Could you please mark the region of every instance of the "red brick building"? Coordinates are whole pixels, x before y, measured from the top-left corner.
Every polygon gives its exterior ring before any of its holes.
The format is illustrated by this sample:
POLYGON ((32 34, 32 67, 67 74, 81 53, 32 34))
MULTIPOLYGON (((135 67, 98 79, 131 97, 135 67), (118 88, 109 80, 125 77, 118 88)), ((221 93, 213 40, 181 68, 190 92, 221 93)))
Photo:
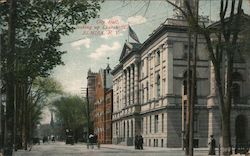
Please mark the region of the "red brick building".
POLYGON ((106 128, 105 134, 106 138, 105 139, 105 143, 110 144, 112 143, 112 114, 113 110, 112 112, 113 104, 113 90, 112 88, 108 90, 105 93, 106 98, 105 109, 106 118, 105 119, 105 130, 106 128))
POLYGON ((96 79, 97 73, 91 71, 91 70, 90 68, 87 74, 87 84, 88 92, 89 108, 90 122, 89 129, 89 133, 93 133, 94 132, 94 128, 93 126, 94 122, 93 118, 94 120, 94 105, 96 98, 96 79))
POLYGON ((112 136, 111 121, 113 97, 112 90, 112 77, 110 71, 111 70, 109 66, 107 66, 107 68, 103 70, 102 68, 96 76, 96 85, 95 89, 96 91, 95 95, 96 95, 94 107, 94 132, 98 137, 98 141, 102 144, 108 143, 112 143, 112 136))

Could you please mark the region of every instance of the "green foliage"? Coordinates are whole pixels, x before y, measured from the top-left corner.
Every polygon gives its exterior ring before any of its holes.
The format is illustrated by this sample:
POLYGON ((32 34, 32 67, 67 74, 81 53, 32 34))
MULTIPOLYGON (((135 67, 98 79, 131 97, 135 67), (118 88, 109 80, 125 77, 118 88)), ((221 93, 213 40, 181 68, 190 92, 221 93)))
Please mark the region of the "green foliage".
POLYGON ((39 77, 38 79, 37 77, 33 83, 33 91, 39 92, 38 91, 43 93, 45 95, 43 96, 48 96, 50 94, 61 94, 63 93, 61 84, 56 81, 52 78, 48 77, 50 78, 41 78, 39 77))
POLYGON ((30 96, 29 97, 29 108, 28 110, 31 114, 32 123, 35 124, 40 123, 38 122, 42 119, 41 117, 43 109, 47 106, 49 98, 52 95, 59 95, 63 93, 61 85, 58 82, 51 78, 41 78, 39 77, 38 79, 37 77, 33 83, 30 96))
POLYGON ((81 99, 80 97, 76 96, 70 96, 66 97, 62 97, 59 99, 53 102, 53 106, 55 107, 56 111, 56 116, 57 120, 62 121, 64 128, 69 128, 75 131, 76 130, 80 128, 83 128, 83 125, 85 125, 87 121, 86 115, 86 102, 81 99))
MULTIPOLYGON (((86 23, 92 18, 97 17, 97 13, 100 9, 100 0, 45 0, 39 1, 27 0, 17 1, 16 30, 16 55, 16 66, 15 72, 18 79, 27 79, 32 80, 38 76, 43 77, 47 77, 55 66, 64 64, 62 63, 61 56, 66 52, 58 50, 61 45, 60 39, 62 35, 67 35, 74 30, 77 24, 86 23)), ((8 3, 0 3, 0 12, 1 16, 0 18, 2 27, 0 28, 2 33, 2 62, 3 66, 6 67, 6 59, 8 59, 7 50, 7 32, 8 12, 9 10, 8 3)), ((3 73, 7 72, 7 68, 4 68, 3 73)))

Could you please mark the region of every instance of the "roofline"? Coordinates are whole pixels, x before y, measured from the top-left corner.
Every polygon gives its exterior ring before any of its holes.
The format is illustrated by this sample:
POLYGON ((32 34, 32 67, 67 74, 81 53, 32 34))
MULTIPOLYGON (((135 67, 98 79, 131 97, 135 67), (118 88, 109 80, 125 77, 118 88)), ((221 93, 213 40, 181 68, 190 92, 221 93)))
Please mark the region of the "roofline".
MULTIPOLYGON (((216 26, 220 25, 221 21, 219 20, 209 25, 207 28, 216 28, 216 26)), ((243 16, 244 17, 248 19, 249 21, 250 19, 250 15, 244 13, 243 16)), ((228 22, 229 18, 230 17, 227 17, 224 19, 226 23, 228 22)), ((238 14, 233 15, 235 16, 238 14)))
POLYGON ((153 34, 148 38, 147 39, 147 40, 143 42, 142 46, 140 47, 139 52, 143 52, 143 50, 144 50, 150 46, 150 44, 149 43, 153 41, 151 40, 153 40, 160 37, 166 33, 162 33, 165 32, 170 32, 174 30, 178 30, 182 32, 187 32, 187 28, 189 27, 185 26, 171 25, 167 25, 161 24, 161 26, 157 28, 153 34))
POLYGON ((114 68, 111 72, 111 73, 114 77, 115 72, 116 74, 118 70, 119 72, 119 68, 120 70, 123 66, 120 62, 119 64, 114 67, 114 68))

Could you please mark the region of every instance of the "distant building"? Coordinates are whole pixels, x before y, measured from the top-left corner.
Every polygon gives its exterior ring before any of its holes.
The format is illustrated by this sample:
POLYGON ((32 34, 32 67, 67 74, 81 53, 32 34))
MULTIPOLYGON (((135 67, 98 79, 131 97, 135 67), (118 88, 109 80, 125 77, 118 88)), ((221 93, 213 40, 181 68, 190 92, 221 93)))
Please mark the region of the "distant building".
POLYGON ((96 79, 96 87, 95 89, 96 91, 95 95, 96 95, 95 99, 94 108, 94 132, 98 137, 98 141, 101 143, 111 143, 111 122, 112 102, 112 76, 110 72, 111 70, 109 66, 109 64, 106 69, 101 69, 98 74, 97 72, 96 79))
POLYGON ((94 105, 96 98, 95 100, 96 96, 96 79, 97 73, 92 72, 90 68, 87 74, 87 84, 88 92, 89 108, 90 121, 90 125, 89 127, 90 133, 93 133, 94 129, 93 130, 93 126, 94 120, 93 122, 94 116, 93 112, 94 110, 94 105))

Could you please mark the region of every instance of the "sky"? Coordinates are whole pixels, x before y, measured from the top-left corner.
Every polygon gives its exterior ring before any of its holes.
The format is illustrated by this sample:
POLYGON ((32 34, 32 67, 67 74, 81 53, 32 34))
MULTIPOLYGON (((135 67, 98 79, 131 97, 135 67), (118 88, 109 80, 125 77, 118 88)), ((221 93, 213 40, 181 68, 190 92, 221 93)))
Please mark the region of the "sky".
MULTIPOLYGON (((58 66, 53 70, 52 75, 55 79, 61 83, 65 92, 76 95, 80 95, 83 94, 81 90, 86 87, 87 77, 87 73, 90 68, 93 72, 98 72, 100 68, 105 68, 108 62, 112 69, 118 64, 121 51, 126 40, 133 41, 128 35, 127 27, 128 23, 136 33, 141 43, 143 43, 156 28, 168 18, 170 18, 174 15, 173 8, 164 0, 152 0, 149 4, 144 1, 114 0, 107 0, 101 5, 101 9, 99 13, 100 17, 92 20, 87 24, 80 24, 75 31, 67 36, 62 36, 62 42, 63 44, 60 49, 68 52, 61 57, 66 65, 58 66)), ((200 14, 211 17, 209 18, 215 22, 218 18, 219 0, 200 0, 200 14)), ((246 0, 244 0, 243 7, 246 13, 249 13, 249 5, 246 4, 246 0)))
MULTIPOLYGON (((57 66, 52 72, 52 77, 62 84, 63 89, 67 93, 74 95, 84 96, 82 89, 86 87, 87 77, 87 73, 90 68, 93 72, 98 72, 100 68, 105 68, 108 62, 112 69, 119 63, 119 58, 124 44, 126 40, 134 42, 131 38, 128 38, 127 26, 130 25, 137 35, 142 44, 156 28, 168 18, 172 18, 174 14, 173 9, 165 0, 151 0, 148 6, 147 0, 138 1, 128 0, 107 0, 101 5, 101 9, 99 13, 99 18, 93 19, 88 23, 79 25, 75 31, 67 36, 62 36, 62 41, 63 45, 59 49, 68 52, 62 56, 65 65, 57 66), (108 61, 107 57, 111 58, 108 61)), ((213 21, 218 20, 219 0, 200 0, 200 8, 199 12, 201 15, 208 16, 213 21)), ((43 119, 41 123, 50 123, 50 113, 47 107, 43 114, 43 119)), ((247 1, 244 0, 243 7, 245 12, 250 14, 250 5, 246 5, 247 1)))

